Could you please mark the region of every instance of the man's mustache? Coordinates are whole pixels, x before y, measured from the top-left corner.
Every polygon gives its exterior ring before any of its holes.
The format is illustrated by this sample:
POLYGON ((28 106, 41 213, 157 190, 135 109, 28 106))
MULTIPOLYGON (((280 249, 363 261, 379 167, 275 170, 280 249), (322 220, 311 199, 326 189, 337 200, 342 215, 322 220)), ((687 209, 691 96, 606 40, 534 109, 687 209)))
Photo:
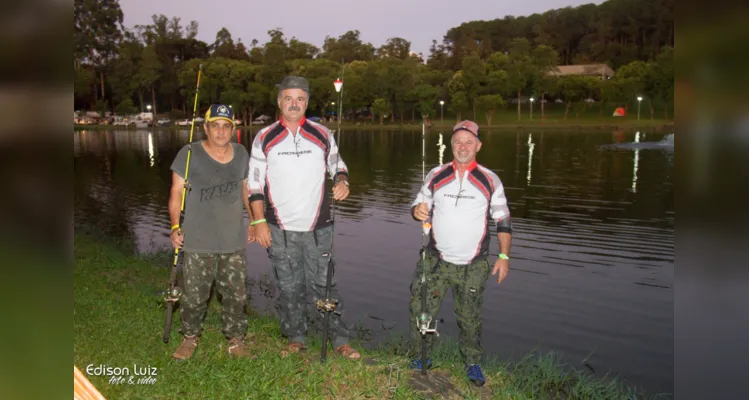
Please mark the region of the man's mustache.
POLYGON ((301 111, 301 108, 298 106, 292 106, 294 105, 290 106, 287 110, 288 111, 301 111))

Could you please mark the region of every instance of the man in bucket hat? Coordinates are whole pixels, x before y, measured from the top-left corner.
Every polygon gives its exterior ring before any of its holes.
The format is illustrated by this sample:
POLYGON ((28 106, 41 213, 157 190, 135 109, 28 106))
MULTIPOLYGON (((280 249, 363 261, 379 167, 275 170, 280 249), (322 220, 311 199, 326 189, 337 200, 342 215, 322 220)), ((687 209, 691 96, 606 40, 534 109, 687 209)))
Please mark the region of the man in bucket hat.
POLYGON ((213 104, 207 111, 204 125, 206 140, 185 145, 180 151, 172 164, 172 184, 169 201, 169 210, 172 226, 170 238, 174 247, 182 247, 184 253, 183 294, 180 304, 180 311, 184 340, 173 355, 174 359, 183 360, 191 358, 198 344, 213 282, 222 298, 222 311, 221 322, 224 335, 229 339, 228 353, 235 357, 246 357, 251 355, 244 342, 247 328, 247 318, 244 311, 246 296, 245 276, 246 272, 245 247, 248 242, 255 241, 252 227, 245 228, 242 213, 243 205, 249 209, 246 200, 249 155, 243 146, 230 142, 234 128, 234 116, 230 107, 222 104, 213 104), (191 148, 188 174, 189 186, 185 206, 184 224, 179 225, 182 192, 184 188, 188 148, 191 148))
MULTIPOLYGON (((480 387, 486 380, 479 364, 482 358, 481 333, 482 325, 481 310, 485 285, 490 273, 497 276, 497 283, 501 283, 509 272, 509 255, 512 232, 510 214, 502 183, 496 174, 476 161, 476 155, 481 148, 481 144, 478 125, 472 121, 460 121, 453 129, 451 144, 454 160, 450 163, 439 166, 430 171, 412 206, 411 212, 414 219, 424 221, 430 218, 432 227, 424 261, 418 262, 411 287, 410 313, 412 322, 422 313, 422 271, 426 268, 427 299, 425 313, 435 321, 443 298, 448 288, 452 289, 454 300, 454 309, 460 333, 459 347, 469 380, 480 387), (496 222, 500 254, 492 268, 489 258, 489 246, 491 238, 489 227, 490 218, 496 222)), ((416 324, 411 323, 411 337, 414 354, 418 354, 422 338, 416 324)), ((419 358, 410 363, 410 368, 421 369, 423 364, 419 358)), ((432 346, 432 335, 427 335, 428 347, 432 346)), ((431 366, 431 360, 427 360, 427 367, 431 366)))
MULTIPOLYGON (((306 349, 307 321, 322 322, 322 316, 314 307, 315 302, 324 297, 328 267, 331 255, 333 229, 325 177, 326 171, 334 182, 332 196, 337 201, 345 200, 349 194, 348 172, 332 133, 323 125, 307 120, 305 116, 310 94, 308 82, 304 77, 287 76, 279 86, 278 103, 282 116, 280 120, 258 132, 252 145, 250 164, 250 198, 257 242, 267 250, 280 291, 280 296, 277 303, 282 332, 288 339, 288 344, 282 352, 284 356, 306 349)), ((343 304, 333 275, 330 298, 338 300, 336 312, 330 314, 330 329, 333 346, 338 354, 349 359, 360 359, 360 354, 348 344, 350 332, 342 320, 343 304)))

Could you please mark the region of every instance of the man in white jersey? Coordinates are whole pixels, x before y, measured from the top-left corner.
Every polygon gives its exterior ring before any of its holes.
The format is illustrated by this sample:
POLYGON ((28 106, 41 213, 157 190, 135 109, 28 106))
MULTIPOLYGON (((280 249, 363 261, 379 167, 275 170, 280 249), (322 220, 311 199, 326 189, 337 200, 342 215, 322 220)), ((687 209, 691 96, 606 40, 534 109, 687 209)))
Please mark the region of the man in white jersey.
MULTIPOLYGON (((305 114, 309 99, 309 85, 305 78, 288 75, 279 86, 278 103, 282 116, 281 120, 259 131, 253 142, 249 166, 250 171, 249 184, 253 223, 258 243, 266 249, 281 293, 277 304, 283 334, 288 338, 288 345, 281 354, 286 355, 304 350, 306 345, 307 319, 321 323, 323 317, 315 308, 316 301, 324 297, 328 267, 331 255, 333 228, 330 212, 329 195, 326 185, 326 171, 334 181, 333 198, 337 201, 345 200, 349 195, 347 167, 340 156, 332 133, 324 126, 306 119, 305 114)), ((329 298, 338 300, 337 311, 330 316, 330 329, 333 346, 340 355, 351 359, 360 359, 360 354, 348 344, 349 332, 341 317, 343 306, 334 276, 329 298)))
MULTIPOLYGON (((510 214, 502 183, 495 173, 477 163, 476 156, 481 147, 478 125, 472 121, 461 121, 454 127, 451 142, 454 158, 452 162, 435 168, 428 173, 424 184, 412 205, 412 216, 419 221, 425 221, 431 217, 430 241, 423 260, 418 263, 411 286, 410 321, 414 321, 422 312, 422 271, 426 267, 427 298, 425 311, 428 317, 435 320, 443 298, 448 288, 453 288, 454 308, 460 333, 459 346, 469 380, 480 387, 486 380, 479 365, 483 352, 481 341, 482 318, 481 313, 485 283, 490 273, 497 276, 497 284, 501 283, 508 274, 512 230, 510 214), (492 268, 489 257, 490 219, 496 223, 500 254, 492 268)), ((419 354, 422 337, 415 323, 411 323, 411 337, 414 354, 419 354)), ((422 369, 420 358, 410 363, 411 368, 422 369)), ((428 345, 432 345, 432 335, 427 335, 428 345)), ((427 368, 432 364, 431 360, 427 360, 427 368)))

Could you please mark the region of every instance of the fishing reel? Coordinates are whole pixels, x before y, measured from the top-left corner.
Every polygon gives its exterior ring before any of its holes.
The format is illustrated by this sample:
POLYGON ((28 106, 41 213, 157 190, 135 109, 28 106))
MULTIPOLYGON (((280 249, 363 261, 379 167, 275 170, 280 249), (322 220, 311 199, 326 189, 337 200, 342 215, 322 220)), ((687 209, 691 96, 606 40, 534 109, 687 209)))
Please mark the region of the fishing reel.
POLYGON ((340 316, 340 313, 336 311, 338 303, 338 300, 328 299, 317 299, 316 306, 319 311, 323 313, 328 312, 333 312, 340 316))
POLYGON ((174 302, 174 303, 178 302, 182 294, 182 289, 176 286, 166 291, 167 296, 165 299, 166 302, 174 302))
POLYGON ((428 334, 435 334, 436 336, 440 336, 437 330, 437 325, 439 320, 434 320, 434 328, 430 328, 433 319, 425 313, 421 313, 416 319, 416 322, 418 329, 422 336, 426 336, 428 334))

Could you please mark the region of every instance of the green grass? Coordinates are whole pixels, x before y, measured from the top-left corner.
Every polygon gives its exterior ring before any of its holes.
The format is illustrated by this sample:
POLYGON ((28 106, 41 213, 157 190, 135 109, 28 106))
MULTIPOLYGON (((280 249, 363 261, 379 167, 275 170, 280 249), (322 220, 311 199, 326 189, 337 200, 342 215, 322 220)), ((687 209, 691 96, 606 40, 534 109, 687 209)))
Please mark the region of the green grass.
MULTIPOLYGON (((423 397, 408 386, 407 358, 402 340, 394 336, 374 350, 365 349, 355 342, 365 358, 376 360, 371 364, 342 359, 329 352, 328 364, 319 363, 320 338, 311 340, 307 353, 282 359, 279 354, 285 343, 276 319, 250 311, 248 333, 256 359, 235 360, 228 356, 219 321, 220 307, 215 299, 210 303, 200 344, 192 360, 181 363, 171 360, 171 354, 179 343, 179 316, 176 312, 170 344, 162 343, 163 312, 162 293, 167 284, 169 260, 167 252, 147 257, 131 255, 121 247, 90 235, 77 234, 75 238, 74 301, 74 363, 84 374, 88 364, 116 367, 150 366, 157 368, 156 383, 138 385, 109 383, 109 377, 89 375, 92 383, 109 399, 206 399, 254 399, 391 398, 388 390, 389 366, 400 371, 396 396, 401 399, 415 399, 423 397)), ((596 380, 562 365, 552 353, 539 357, 529 356, 520 363, 511 364, 495 359, 488 360, 484 367, 489 383, 482 389, 473 388, 465 379, 455 342, 448 341, 441 344, 433 355, 437 363, 437 370, 451 373, 450 381, 461 394, 460 398, 532 399, 539 398, 613 399, 644 398, 614 379, 596 380)))

